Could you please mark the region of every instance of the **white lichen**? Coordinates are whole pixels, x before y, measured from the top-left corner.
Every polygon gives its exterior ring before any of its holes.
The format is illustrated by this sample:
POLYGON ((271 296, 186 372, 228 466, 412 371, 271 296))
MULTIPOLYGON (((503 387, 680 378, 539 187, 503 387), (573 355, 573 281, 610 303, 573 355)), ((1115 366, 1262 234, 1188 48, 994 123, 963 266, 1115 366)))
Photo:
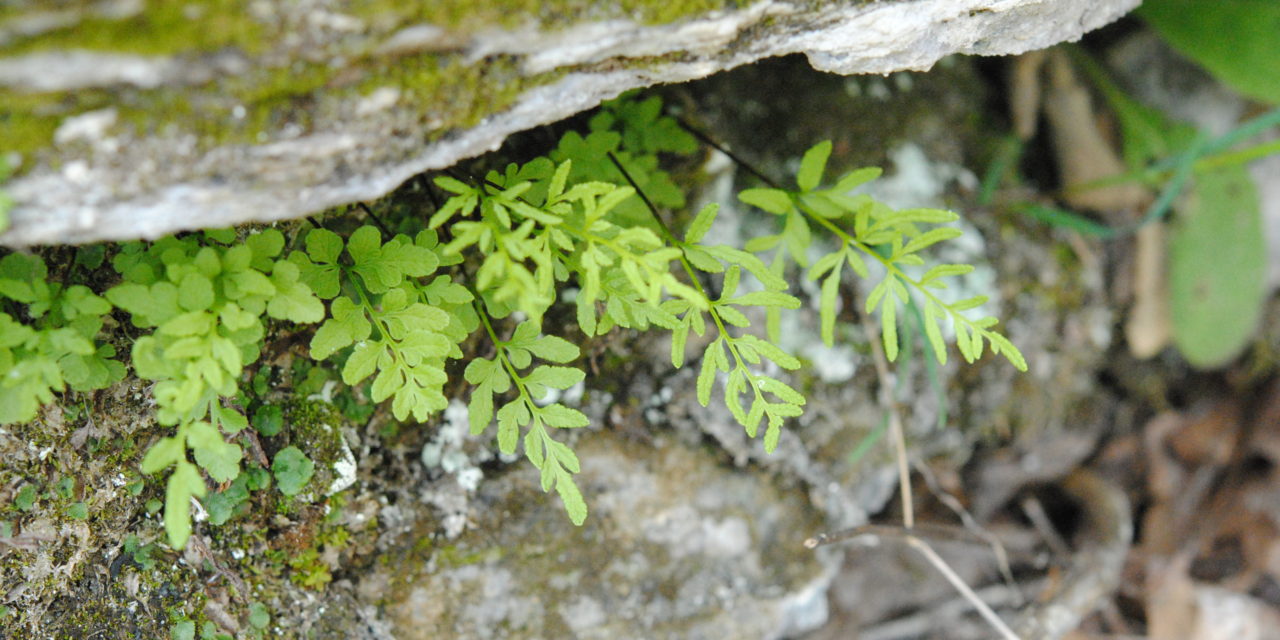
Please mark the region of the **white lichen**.
POLYGON ((353 453, 345 438, 340 438, 342 447, 340 453, 340 457, 332 463, 334 477, 325 495, 333 495, 348 488, 354 484, 357 478, 357 471, 358 467, 353 453))

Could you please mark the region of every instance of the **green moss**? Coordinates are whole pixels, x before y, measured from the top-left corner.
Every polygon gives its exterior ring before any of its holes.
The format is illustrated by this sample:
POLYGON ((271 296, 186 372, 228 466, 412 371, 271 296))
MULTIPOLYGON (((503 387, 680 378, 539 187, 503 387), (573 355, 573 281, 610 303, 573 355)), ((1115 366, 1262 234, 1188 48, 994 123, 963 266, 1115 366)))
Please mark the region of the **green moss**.
MULTIPOLYGON (((29 155, 49 146, 56 130, 66 118, 104 107, 116 108, 122 128, 140 137, 189 132, 198 136, 198 152, 226 145, 262 143, 288 123, 309 132, 335 116, 325 110, 383 87, 397 87, 406 95, 401 103, 417 107, 429 141, 453 129, 469 127, 513 104, 523 91, 559 80, 563 72, 524 76, 516 59, 501 57, 470 65, 459 56, 426 53, 390 59, 368 58, 338 69, 321 62, 300 62, 285 68, 260 67, 242 76, 224 78, 205 88, 187 87, 31 94, 0 90, 0 138, 4 150, 29 155)), ((50 32, 7 48, 5 54, 72 47, 153 55, 164 55, 235 47, 253 55, 274 39, 250 18, 241 0, 213 0, 195 5, 203 12, 193 20, 185 3, 150 2, 138 16, 122 20, 89 18, 71 28, 50 32)), ((465 23, 489 28, 496 24, 524 24, 531 19, 550 24, 589 17, 628 17, 646 22, 666 22, 690 15, 747 4, 746 0, 691 0, 657 3, 646 0, 625 0, 605 5, 584 0, 559 0, 549 3, 532 0, 503 0, 476 3, 469 0, 451 0, 407 6, 403 3, 374 0, 356 3, 349 10, 357 16, 385 24, 388 15, 401 24, 424 21, 458 27, 465 23)), ((24 161, 22 170, 35 165, 24 161)))
POLYGON ((463 31, 491 28, 495 25, 512 28, 533 24, 543 28, 552 28, 580 22, 586 19, 629 19, 646 24, 662 24, 719 10, 745 7, 752 4, 752 0, 615 0, 609 3, 590 0, 439 0, 423 3, 407 3, 395 0, 356 0, 350 9, 356 15, 368 18, 394 16, 402 24, 425 22, 463 31))
POLYGON ((9 56, 39 50, 52 50, 73 48, 157 56, 171 55, 186 52, 209 52, 233 46, 249 54, 265 49, 271 39, 264 37, 263 27, 255 21, 243 0, 205 0, 201 2, 172 2, 168 0, 150 0, 139 14, 123 19, 103 17, 90 12, 88 17, 72 25, 17 42, 6 51, 9 56))
MULTIPOLYGON (((31 94, 0 90, 0 148, 28 155, 50 146, 55 131, 66 118, 109 105, 118 111, 119 127, 138 137, 165 135, 181 130, 196 134, 201 152, 225 145, 258 144, 267 141, 266 136, 289 123, 309 132, 334 115, 325 112, 342 100, 352 100, 385 86, 398 87, 405 95, 401 102, 418 108, 430 140, 454 129, 469 127, 513 104, 525 90, 555 81, 563 74, 554 72, 531 77, 522 76, 514 59, 501 58, 470 66, 456 56, 422 55, 374 61, 337 71, 324 64, 307 63, 283 69, 264 69, 244 76, 223 80, 215 90, 195 94, 190 87, 121 91, 116 97, 101 91, 31 94), (343 83, 334 80, 338 74, 357 78, 343 83)), ((34 163, 25 161, 22 168, 30 168, 34 163)))
POLYGON ((506 554, 502 547, 496 546, 470 550, 464 550, 454 545, 438 547, 433 555, 437 567, 442 570, 484 563, 495 562, 502 559, 506 554))
MULTIPOLYGON (((66 117, 109 106, 111 98, 107 93, 99 91, 84 91, 66 94, 48 93, 21 93, 6 89, 0 89, 0 151, 20 153, 26 155, 48 146, 52 141, 54 132, 66 117)), ((24 161, 24 167, 32 164, 24 161)))

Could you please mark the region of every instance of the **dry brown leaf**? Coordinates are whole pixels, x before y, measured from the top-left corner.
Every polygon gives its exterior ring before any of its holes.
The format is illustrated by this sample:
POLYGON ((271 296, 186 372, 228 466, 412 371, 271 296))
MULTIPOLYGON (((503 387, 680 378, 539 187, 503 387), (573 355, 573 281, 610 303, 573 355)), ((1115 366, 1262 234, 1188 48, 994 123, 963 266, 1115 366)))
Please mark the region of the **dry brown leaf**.
POLYGON ((1009 68, 1009 108, 1015 132, 1021 140, 1026 141, 1033 137, 1036 132, 1041 102, 1041 90, 1040 73, 1047 54, 1047 50, 1035 50, 1014 58, 1009 68))
POLYGON ((1107 213, 1113 222, 1122 221, 1148 201, 1149 195, 1141 185, 1130 182, 1096 189, 1072 191, 1070 187, 1121 174, 1126 170, 1117 154, 1099 130, 1089 91, 1078 80, 1069 60, 1062 51, 1052 50, 1048 53, 1047 68, 1049 80, 1045 96, 1044 108, 1052 136, 1062 184, 1066 189, 1066 201, 1074 207, 1107 213))
POLYGON ((1171 499, 1184 483, 1186 472, 1165 449, 1165 443, 1169 435, 1183 426, 1184 420, 1183 415, 1173 412, 1162 412, 1149 421, 1143 429, 1143 443, 1148 461, 1148 471, 1147 478, 1149 490, 1158 502, 1171 499))
POLYGON ((1170 342, 1172 331, 1165 264, 1166 250, 1165 225, 1161 223, 1152 223, 1141 228, 1137 234, 1133 270, 1133 288, 1134 302, 1125 325, 1125 335, 1131 355, 1140 359, 1149 358, 1159 353, 1170 342))
POLYGON ((1223 401, 1188 417, 1179 428, 1167 435, 1169 445, 1182 461, 1191 465, 1213 464, 1222 465, 1229 462, 1240 436, 1242 415, 1240 407, 1235 402, 1223 401))
POLYGON ((1151 638, 1166 640, 1188 638, 1187 632, 1197 626, 1199 617, 1196 602, 1195 588, 1187 573, 1191 559, 1189 554, 1179 554, 1162 563, 1159 558, 1150 558, 1146 573, 1146 611, 1148 634, 1151 638))

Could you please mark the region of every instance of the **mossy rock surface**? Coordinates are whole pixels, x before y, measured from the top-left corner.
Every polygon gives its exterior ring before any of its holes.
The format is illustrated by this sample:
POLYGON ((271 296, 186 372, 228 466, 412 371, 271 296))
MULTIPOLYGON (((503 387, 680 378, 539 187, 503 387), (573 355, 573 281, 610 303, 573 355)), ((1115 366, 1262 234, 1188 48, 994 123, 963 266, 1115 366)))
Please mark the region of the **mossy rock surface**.
POLYGON ((563 119, 631 88, 695 79, 771 56, 802 52, 819 69, 847 74, 927 68, 948 53, 1009 54, 1073 39, 1132 10, 1138 0, 985 0, 859 1, 636 0, 535 2, 518 0, 383 2, 210 0, 203 2, 122 1, 47 3, 29 0, 0 8, 0 151, 18 174, 6 188, 17 203, 0 245, 17 246, 156 237, 179 230, 294 218, 341 204, 378 198, 413 176, 495 148, 511 133, 563 119))

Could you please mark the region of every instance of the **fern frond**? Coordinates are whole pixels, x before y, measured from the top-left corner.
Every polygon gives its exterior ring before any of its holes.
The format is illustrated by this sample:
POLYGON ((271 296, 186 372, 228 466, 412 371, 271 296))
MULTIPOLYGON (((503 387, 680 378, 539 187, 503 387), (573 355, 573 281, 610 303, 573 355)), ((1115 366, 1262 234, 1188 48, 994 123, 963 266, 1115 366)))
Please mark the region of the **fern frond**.
POLYGON ((938 226, 922 229, 920 225, 943 225, 959 219, 953 212, 934 209, 894 210, 865 196, 850 196, 847 191, 879 175, 876 169, 861 169, 842 176, 831 189, 818 188, 831 150, 829 141, 811 147, 802 161, 797 192, 776 188, 749 189, 739 194, 740 200, 784 218, 783 231, 755 242, 747 248, 761 252, 778 246, 779 259, 784 251, 799 267, 807 267, 807 277, 812 280, 822 279, 820 303, 822 338, 829 346, 833 340, 838 291, 844 264, 862 278, 868 278, 867 257, 880 264, 886 274, 871 290, 866 301, 866 313, 878 310, 885 351, 891 361, 898 353, 897 317, 900 305, 907 303, 912 291, 924 299, 925 329, 939 362, 946 363, 946 350, 937 322, 948 318, 953 328, 957 348, 969 363, 981 357, 985 344, 1020 370, 1026 370, 1025 358, 1007 338, 991 328, 995 321, 973 320, 961 313, 982 303, 972 299, 955 303, 945 302, 933 291, 947 287, 947 279, 964 275, 973 269, 968 265, 936 265, 917 278, 903 268, 925 264, 919 253, 935 244, 959 237, 963 231, 954 227, 938 226), (839 245, 809 266, 803 251, 811 239, 808 222, 826 230, 839 245))

